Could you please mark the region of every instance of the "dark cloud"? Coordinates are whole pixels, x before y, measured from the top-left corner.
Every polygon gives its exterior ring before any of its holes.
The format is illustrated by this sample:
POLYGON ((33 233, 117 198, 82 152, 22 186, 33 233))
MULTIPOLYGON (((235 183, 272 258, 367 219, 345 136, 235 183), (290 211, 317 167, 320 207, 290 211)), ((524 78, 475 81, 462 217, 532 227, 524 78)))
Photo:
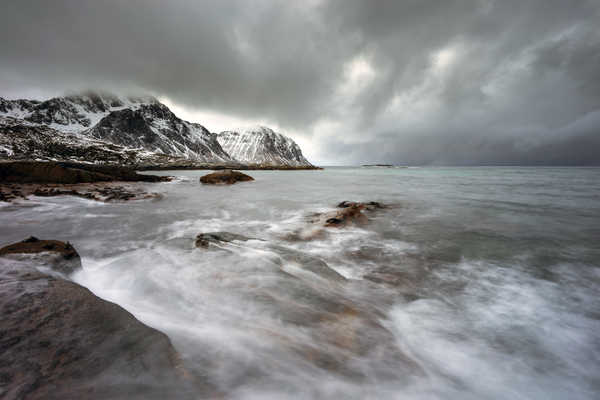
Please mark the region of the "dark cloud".
POLYGON ((96 87, 118 91, 145 90, 191 109, 212 110, 242 118, 269 120, 295 135, 303 135, 313 142, 308 154, 320 162, 386 162, 428 164, 600 163, 599 133, 600 83, 600 3, 594 0, 489 0, 405 1, 329 0, 301 2, 277 1, 161 1, 157 0, 99 1, 21 1, 3 2, 0 18, 0 96, 34 95, 47 96, 81 88, 96 87))

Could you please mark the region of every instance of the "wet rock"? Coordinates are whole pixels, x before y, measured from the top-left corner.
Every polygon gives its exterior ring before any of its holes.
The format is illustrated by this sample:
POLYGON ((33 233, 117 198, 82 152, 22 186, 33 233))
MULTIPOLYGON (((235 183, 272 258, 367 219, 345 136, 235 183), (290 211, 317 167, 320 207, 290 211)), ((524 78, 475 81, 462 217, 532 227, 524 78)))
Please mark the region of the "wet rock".
POLYGON ((247 175, 237 171, 231 170, 223 170, 221 171, 213 172, 200 178, 200 182, 204 184, 233 184, 237 182, 246 181, 253 181, 254 179, 247 175))
POLYGON ((18 260, 29 260, 50 268, 64 274, 69 274, 81 268, 81 259, 78 253, 70 243, 54 240, 41 240, 32 236, 22 241, 0 248, 0 257, 3 257, 18 260))
POLYGON ((70 184, 100 182, 117 181, 134 181, 157 182, 170 180, 170 177, 137 174, 134 169, 118 166, 89 164, 69 162, 13 161, 15 162, 0 162, 0 182, 7 183, 45 183, 70 184))
POLYGON ((333 213, 326 214, 325 217, 326 217, 324 227, 341 227, 351 225, 363 225, 368 222, 368 218, 364 215, 363 211, 366 207, 362 204, 358 203, 357 204, 353 204, 333 213))
POLYGON ((343 201, 337 205, 337 208, 359 207, 360 207, 364 208, 362 209, 370 210, 381 209, 386 207, 381 203, 373 201, 369 202, 357 202, 347 201, 343 201))
POLYGON ((219 243, 228 243, 234 241, 261 240, 259 239, 251 238, 241 235, 233 233, 227 232, 210 232, 208 233, 201 233, 197 235, 195 245, 196 243, 196 247, 200 247, 207 248, 210 243, 218 244, 219 243))
MULTIPOLYGON (((280 258, 278 264, 283 267, 288 264, 294 264, 301 268, 327 280, 338 281, 345 281, 345 278, 327 265, 324 261, 319 258, 306 253, 301 252, 288 247, 268 243, 264 243, 254 248, 267 250, 277 254, 280 258)), ((261 239, 252 238, 237 234, 228 232, 211 232, 198 234, 195 241, 196 247, 205 248, 209 248, 211 244, 226 244, 235 241, 248 242, 246 241, 255 240, 266 242, 261 239)))
POLYGON ((198 234, 202 242, 199 246, 218 244, 226 250, 230 242, 237 248, 244 247, 270 253, 265 255, 265 266, 279 265, 282 269, 246 269, 242 266, 232 271, 244 279, 236 280, 235 289, 238 294, 251 298, 253 303, 261 305, 261 313, 282 325, 277 331, 259 331, 261 335, 268 334, 276 344, 286 351, 292 351, 296 356, 318 368, 344 377, 358 380, 367 378, 363 371, 377 371, 377 376, 393 375, 393 379, 397 379, 397 375, 406 376, 420 373, 419 367, 396 347, 394 335, 380 322, 386 316, 370 304, 354 300, 352 296, 354 286, 347 286, 353 282, 346 279, 328 266, 326 262, 315 256, 294 249, 264 241, 252 241, 250 237, 222 232, 198 234), (259 274, 260 285, 256 285, 253 273, 259 274), (314 279, 314 275, 323 279, 314 279), (373 358, 373 354, 381 355, 373 358))
MULTIPOLYGON (((4 399, 76 399, 139 399, 192 398, 191 382, 186 377, 186 373, 177 354, 166 335, 143 324, 127 311, 115 304, 101 299, 81 285, 37 271, 34 263, 0 258, 0 355, 0 396, 4 399)), ((22 247, 31 246, 37 248, 52 245, 57 246, 68 254, 70 250, 62 242, 38 240, 32 237, 18 245, 22 247)))
POLYGON ((108 202, 116 202, 156 198, 160 198, 161 194, 148 192, 144 191, 143 188, 135 183, 123 182, 101 182, 97 183, 63 184, 0 184, 0 201, 10 202, 20 198, 24 199, 31 195, 40 197, 69 196, 73 196, 97 201, 108 202))

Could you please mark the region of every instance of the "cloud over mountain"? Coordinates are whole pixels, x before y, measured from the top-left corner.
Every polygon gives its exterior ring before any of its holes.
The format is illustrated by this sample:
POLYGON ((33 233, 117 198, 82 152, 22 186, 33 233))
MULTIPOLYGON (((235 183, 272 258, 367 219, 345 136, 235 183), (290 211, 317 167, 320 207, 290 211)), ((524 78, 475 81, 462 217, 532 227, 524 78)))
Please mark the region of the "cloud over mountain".
POLYGON ((320 162, 358 163, 378 161, 421 164, 540 163, 600 163, 600 150, 588 155, 590 146, 597 146, 600 129, 600 9, 598 1, 526 0, 376 1, 345 0, 279 1, 221 1, 201 2, 144 0, 118 1, 23 1, 3 3, 0 19, 0 97, 49 96, 90 87, 129 92, 137 90, 168 98, 185 108, 216 111, 242 118, 268 120, 297 138, 311 142, 307 156, 320 162))

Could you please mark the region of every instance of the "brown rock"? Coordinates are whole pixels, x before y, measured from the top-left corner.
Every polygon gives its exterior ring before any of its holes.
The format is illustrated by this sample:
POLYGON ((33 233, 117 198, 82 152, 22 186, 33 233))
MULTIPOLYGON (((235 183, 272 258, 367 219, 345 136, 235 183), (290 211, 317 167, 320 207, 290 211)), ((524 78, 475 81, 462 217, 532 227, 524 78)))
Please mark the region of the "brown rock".
POLYGON ((368 222, 368 218, 363 214, 363 210, 367 207, 361 203, 355 203, 339 210, 334 214, 329 214, 327 219, 325 221, 325 227, 341 227, 346 226, 352 224, 364 224, 368 222))
MULTIPOLYGON (((143 324, 128 312, 116 304, 103 300, 78 284, 38 271, 33 263, 0 258, 0 355, 0 397, 7 400, 18 399, 141 399, 194 398, 193 392, 207 387, 200 385, 193 389, 189 377, 168 337, 162 333, 143 324)), ((34 246, 31 250, 36 250, 38 246, 53 245, 67 251, 63 242, 38 240, 31 238, 21 243, 21 247, 34 246)))
POLYGON ((224 170, 211 173, 200 178, 200 182, 204 184, 233 184, 237 182, 244 181, 251 181, 255 180, 252 177, 237 171, 231 170, 224 170))
POLYGON ((10 258, 12 259, 37 261, 38 264, 46 266, 65 274, 69 274, 81 268, 81 259, 78 253, 70 243, 54 240, 41 240, 32 236, 22 241, 6 246, 0 249, 0 257, 10 258))

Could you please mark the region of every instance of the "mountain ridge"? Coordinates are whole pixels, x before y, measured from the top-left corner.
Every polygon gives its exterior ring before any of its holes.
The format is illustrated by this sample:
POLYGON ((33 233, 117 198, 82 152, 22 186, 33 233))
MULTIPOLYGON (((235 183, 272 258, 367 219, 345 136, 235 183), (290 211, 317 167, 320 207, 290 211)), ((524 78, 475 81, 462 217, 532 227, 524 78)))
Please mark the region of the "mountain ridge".
POLYGON ((254 149, 259 148, 259 153, 254 152, 254 158, 246 157, 236 158, 222 147, 222 134, 212 133, 202 125, 180 119, 165 105, 152 96, 117 96, 109 93, 88 91, 80 94, 53 98, 42 101, 25 99, 9 100, 0 97, 0 159, 25 159, 103 163, 120 163, 146 169, 154 167, 162 169, 172 168, 250 167, 270 169, 316 168, 304 158, 298 145, 291 139, 264 127, 270 134, 265 142, 264 132, 255 132, 254 149))

